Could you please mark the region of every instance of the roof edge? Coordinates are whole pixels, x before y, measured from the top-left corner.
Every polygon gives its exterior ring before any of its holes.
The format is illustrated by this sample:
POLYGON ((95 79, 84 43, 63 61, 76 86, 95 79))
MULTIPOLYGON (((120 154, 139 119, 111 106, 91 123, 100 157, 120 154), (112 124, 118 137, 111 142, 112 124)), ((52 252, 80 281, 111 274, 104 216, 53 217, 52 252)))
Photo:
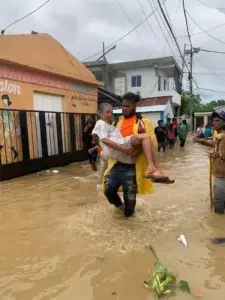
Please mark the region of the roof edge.
POLYGON ((72 80, 83 83, 98 86, 104 86, 104 83, 100 81, 97 80, 89 81, 82 80, 71 76, 66 75, 62 75, 62 74, 49 71, 44 70, 39 68, 34 67, 30 67, 29 65, 24 64, 20 64, 16 62, 0 58, 0 62, 6 63, 11 65, 15 65, 21 67, 25 67, 26 69, 33 70, 40 72, 42 72, 46 74, 49 74, 61 77, 72 80))

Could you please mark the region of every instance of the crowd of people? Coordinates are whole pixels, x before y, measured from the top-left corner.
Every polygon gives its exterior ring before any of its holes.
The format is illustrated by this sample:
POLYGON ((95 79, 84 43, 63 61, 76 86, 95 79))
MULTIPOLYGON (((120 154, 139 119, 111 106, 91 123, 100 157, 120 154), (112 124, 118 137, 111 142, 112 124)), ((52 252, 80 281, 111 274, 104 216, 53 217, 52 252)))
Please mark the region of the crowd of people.
POLYGON ((180 147, 184 147, 188 133, 189 129, 188 128, 187 121, 185 120, 181 120, 179 124, 178 123, 176 118, 170 119, 172 118, 168 118, 166 123, 164 127, 163 123, 163 119, 158 121, 158 125, 155 129, 155 134, 157 139, 158 145, 158 152, 162 151, 165 152, 167 147, 172 148, 175 146, 178 136, 180 140, 180 147))
POLYGON ((197 137, 200 138, 211 138, 213 135, 213 129, 212 125, 208 123, 205 128, 205 126, 204 125, 203 123, 200 127, 197 128, 197 137))
MULTIPOLYGON (((98 162, 98 182, 97 186, 98 190, 102 190, 110 203, 118 208, 122 208, 126 217, 132 216, 135 211, 137 194, 150 194, 153 190, 152 182, 171 184, 176 182, 165 175, 158 163, 156 150, 165 152, 167 148, 172 149, 179 138, 180 146, 184 148, 189 129, 187 121, 179 119, 179 124, 176 118, 172 119, 168 118, 165 126, 162 119, 158 121, 158 125, 155 129, 149 119, 136 112, 136 105, 140 99, 139 96, 132 93, 128 93, 122 97, 122 115, 113 121, 113 109, 111 105, 107 103, 103 103, 100 107, 99 114, 100 119, 96 123, 92 120, 88 120, 83 135, 83 142, 88 152, 89 160, 93 170, 97 170, 96 163, 98 162), (117 192, 123 191, 123 202, 117 192)), ((213 128, 209 125, 200 127, 197 131, 197 136, 194 141, 213 148, 210 158, 213 164, 212 173, 214 177, 214 200, 213 204, 215 213, 224 213, 225 207, 225 136, 224 132, 225 118, 224 112, 220 113, 212 113, 212 120, 213 128)))

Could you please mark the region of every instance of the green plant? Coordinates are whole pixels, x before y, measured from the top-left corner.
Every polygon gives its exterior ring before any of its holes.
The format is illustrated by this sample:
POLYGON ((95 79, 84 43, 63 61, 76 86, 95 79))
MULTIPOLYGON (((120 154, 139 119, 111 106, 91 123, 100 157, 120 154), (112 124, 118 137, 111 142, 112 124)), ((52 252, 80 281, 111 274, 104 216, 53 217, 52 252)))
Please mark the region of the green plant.
POLYGON ((179 289, 186 292, 190 293, 190 289, 189 285, 186 281, 180 280, 182 281, 177 282, 176 276, 169 272, 167 268, 162 264, 159 262, 155 262, 155 271, 151 280, 147 281, 143 281, 144 286, 149 289, 151 289, 155 291, 158 297, 158 299, 162 299, 164 296, 168 296, 173 294, 179 289))

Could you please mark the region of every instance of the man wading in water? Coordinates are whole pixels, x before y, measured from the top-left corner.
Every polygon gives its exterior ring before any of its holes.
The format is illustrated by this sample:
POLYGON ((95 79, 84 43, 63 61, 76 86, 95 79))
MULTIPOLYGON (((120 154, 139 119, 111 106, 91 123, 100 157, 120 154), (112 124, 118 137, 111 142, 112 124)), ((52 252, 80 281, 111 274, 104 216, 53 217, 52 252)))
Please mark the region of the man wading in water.
MULTIPOLYGON (((121 185, 123 189, 123 196, 125 204, 124 211, 125 216, 129 217, 133 215, 135 211, 136 201, 136 193, 144 194, 153 193, 153 187, 151 181, 143 177, 147 167, 147 162, 144 154, 142 150, 139 151, 141 152, 137 155, 135 164, 129 164, 121 163, 111 159, 108 160, 108 168, 105 174, 105 183, 104 192, 109 202, 117 207, 122 207, 123 204, 118 194, 118 192, 121 185)), ((136 113, 136 103, 140 100, 139 96, 132 93, 129 93, 123 96, 122 105, 123 116, 118 118, 114 124, 120 131, 123 137, 144 133, 148 134, 153 144, 157 149, 157 141, 154 132, 154 128, 148 119, 136 113)))
POLYGON ((213 189, 214 195, 214 212, 220 214, 224 214, 225 206, 225 132, 224 128, 225 124, 225 112, 223 111, 221 112, 213 112, 212 116, 213 122, 213 129, 217 131, 217 134, 213 140, 209 140, 202 138, 194 138, 194 141, 204 145, 209 146, 213 148, 213 152, 209 154, 212 161, 212 166, 213 168, 212 173, 214 177, 213 189))

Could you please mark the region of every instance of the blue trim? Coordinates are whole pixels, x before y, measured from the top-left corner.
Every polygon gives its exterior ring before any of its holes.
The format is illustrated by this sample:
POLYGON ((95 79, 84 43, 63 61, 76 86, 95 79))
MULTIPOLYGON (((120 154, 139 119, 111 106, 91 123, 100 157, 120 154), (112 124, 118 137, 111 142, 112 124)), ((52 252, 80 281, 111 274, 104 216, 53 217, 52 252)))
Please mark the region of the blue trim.
POLYGON ((160 114, 160 118, 163 122, 163 126, 165 122, 164 117, 164 111, 161 111, 160 114))

